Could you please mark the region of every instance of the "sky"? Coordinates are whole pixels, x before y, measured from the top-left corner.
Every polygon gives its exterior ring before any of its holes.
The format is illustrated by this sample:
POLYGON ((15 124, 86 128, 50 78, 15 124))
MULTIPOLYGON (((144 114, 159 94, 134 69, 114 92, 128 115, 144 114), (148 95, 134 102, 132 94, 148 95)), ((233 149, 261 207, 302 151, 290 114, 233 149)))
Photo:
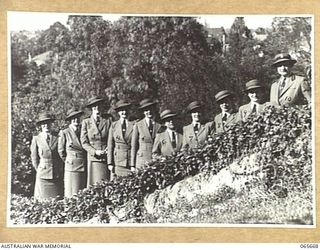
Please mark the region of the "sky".
MULTIPOLYGON (((8 27, 10 31, 29 30, 29 31, 42 30, 48 29, 51 25, 58 21, 65 25, 70 14, 79 15, 79 13, 61 13, 39 12, 8 12, 8 27)), ((246 24, 249 29, 255 29, 259 27, 266 28, 271 27, 272 19, 278 15, 193 15, 194 17, 198 17, 198 21, 203 24, 207 23, 209 27, 214 28, 223 27, 226 29, 230 28, 236 16, 243 16, 246 24)), ((124 16, 125 14, 122 15, 116 14, 82 13, 88 15, 101 15, 104 19, 108 20, 113 21, 117 20, 120 16, 124 16)), ((291 15, 292 17, 298 15, 291 15)))
MULTIPOLYGON (((8 12, 8 27, 10 31, 29 30, 29 31, 42 30, 49 28, 52 24, 58 21, 65 25, 67 21, 69 15, 74 13, 59 13, 21 12, 8 12)), ((194 17, 199 17, 198 21, 203 24, 206 23, 212 28, 221 27, 230 28, 234 20, 237 15, 197 15, 194 17)), ((255 29, 259 27, 268 28, 266 27, 271 27, 272 19, 276 16, 266 15, 245 15, 244 18, 246 24, 249 29, 255 29)), ((112 21, 116 20, 123 15, 111 14, 107 14, 91 13, 91 15, 102 15, 104 19, 112 21)))

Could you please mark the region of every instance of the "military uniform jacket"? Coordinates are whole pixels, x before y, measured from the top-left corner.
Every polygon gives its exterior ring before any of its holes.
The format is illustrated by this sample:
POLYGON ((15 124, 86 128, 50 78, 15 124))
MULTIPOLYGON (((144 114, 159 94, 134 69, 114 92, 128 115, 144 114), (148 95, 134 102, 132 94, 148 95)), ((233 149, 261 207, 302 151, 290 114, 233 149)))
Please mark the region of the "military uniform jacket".
POLYGON ((277 81, 272 84, 270 92, 270 102, 280 106, 283 105, 290 105, 288 106, 296 105, 300 105, 305 103, 304 98, 310 103, 311 101, 311 92, 310 85, 307 80, 304 77, 295 75, 294 74, 286 78, 286 84, 284 89, 279 94, 279 86, 281 83, 281 78, 277 81))
POLYGON ((208 122, 208 123, 200 125, 197 135, 195 134, 194 130, 194 126, 192 123, 184 127, 183 128, 183 143, 182 147, 185 148, 193 148, 191 149, 197 148, 202 145, 204 144, 208 137, 212 132, 212 122, 208 122))
MULTIPOLYGON (((239 119, 242 121, 247 121, 249 116, 252 114, 252 106, 251 102, 240 107, 238 112, 239 114, 239 119)), ((269 102, 268 102, 261 104, 257 105, 256 110, 256 114, 258 114, 262 113, 265 109, 266 107, 271 106, 271 103, 269 102)))
POLYGON ((74 130, 69 127, 60 132, 58 142, 58 151, 61 158, 65 163, 65 170, 69 171, 80 172, 84 172, 86 169, 86 164, 87 160, 86 156, 86 152, 81 145, 80 140, 76 134, 74 130))
POLYGON ((238 113, 231 113, 229 117, 226 119, 225 124, 223 124, 222 117, 222 113, 218 113, 220 114, 216 115, 214 120, 215 126, 215 131, 216 133, 220 133, 225 131, 228 130, 229 127, 233 125, 239 121, 239 117, 238 113))
POLYGON ((37 135, 38 136, 33 136, 31 146, 30 148, 31 152, 31 158, 33 166, 37 173, 37 178, 46 179, 50 180, 55 179, 62 177, 63 165, 62 161, 59 156, 58 151, 58 138, 56 135, 50 134, 50 139, 49 144, 46 140, 41 134, 37 135))
POLYGON ((172 143, 172 141, 168 132, 169 131, 165 131, 161 133, 159 133, 157 134, 155 140, 152 151, 152 154, 155 155, 168 156, 172 155, 173 152, 179 152, 182 146, 182 142, 183 138, 182 134, 176 132, 175 134, 176 136, 176 148, 173 148, 172 143))
POLYGON ((108 144, 108 164, 111 164, 116 166, 129 167, 130 161, 131 147, 131 143, 133 128, 133 122, 127 121, 127 125, 125 133, 123 137, 121 122, 120 120, 113 122, 111 127, 109 131, 108 144))
POLYGON ((82 146, 88 153, 88 160, 91 161, 107 161, 106 156, 99 156, 95 155, 95 151, 98 150, 106 150, 107 147, 109 130, 111 125, 111 119, 108 119, 100 118, 100 122, 98 127, 93 117, 92 116, 88 118, 83 120, 82 124, 81 133, 81 142, 82 146))
POLYGON ((144 165, 146 161, 148 161, 152 159, 152 150, 155 137, 157 132, 161 126, 159 123, 155 122, 153 125, 153 132, 150 134, 149 130, 147 126, 146 121, 147 120, 143 119, 142 120, 136 123, 133 128, 132 138, 131 149, 131 166, 135 166, 139 168, 140 167, 144 165))

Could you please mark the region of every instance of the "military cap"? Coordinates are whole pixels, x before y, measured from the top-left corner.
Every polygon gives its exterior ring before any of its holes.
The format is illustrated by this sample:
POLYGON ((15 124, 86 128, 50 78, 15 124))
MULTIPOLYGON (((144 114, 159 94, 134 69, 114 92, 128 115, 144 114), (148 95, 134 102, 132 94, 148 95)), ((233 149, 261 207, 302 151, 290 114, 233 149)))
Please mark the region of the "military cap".
POLYGON ((81 117, 79 116, 83 115, 84 112, 80 110, 77 110, 76 108, 73 108, 69 109, 67 113, 67 117, 64 119, 67 121, 77 117, 81 117))
POLYGON ((230 96, 233 96, 233 93, 228 90, 223 90, 219 92, 215 95, 216 102, 218 102, 223 99, 230 96))
POLYGON ((291 54, 284 53, 280 53, 282 54, 277 54, 274 59, 274 61, 272 65, 273 67, 277 67, 279 64, 284 63, 288 63, 292 65, 294 65, 296 62, 296 60, 292 59, 290 55, 291 54))
POLYGON ((187 113, 193 113, 191 112, 197 109, 201 109, 202 108, 202 104, 201 106, 200 102, 196 101, 191 102, 189 105, 188 105, 186 109, 187 111, 187 113))
POLYGON ((168 109, 167 109, 163 111, 162 111, 160 115, 160 119, 163 121, 166 119, 174 117, 178 116, 177 115, 177 114, 168 109))
POLYGON ((100 103, 104 101, 104 99, 100 97, 94 97, 90 98, 87 105, 85 105, 89 108, 96 104, 100 103))
POLYGON ((56 119, 49 113, 47 112, 44 112, 40 113, 37 121, 36 122, 37 126, 38 125, 42 123, 48 122, 52 122, 56 119))
POLYGON ((114 106, 113 108, 115 111, 119 111, 121 109, 126 109, 131 106, 131 103, 129 103, 123 100, 119 100, 114 106))
POLYGON ((246 92, 253 89, 263 88, 263 87, 257 79, 255 79, 248 81, 245 85, 245 92, 246 92))
POLYGON ((139 103, 139 109, 142 110, 148 107, 153 106, 156 104, 157 104, 157 102, 152 100, 148 98, 144 99, 139 103))

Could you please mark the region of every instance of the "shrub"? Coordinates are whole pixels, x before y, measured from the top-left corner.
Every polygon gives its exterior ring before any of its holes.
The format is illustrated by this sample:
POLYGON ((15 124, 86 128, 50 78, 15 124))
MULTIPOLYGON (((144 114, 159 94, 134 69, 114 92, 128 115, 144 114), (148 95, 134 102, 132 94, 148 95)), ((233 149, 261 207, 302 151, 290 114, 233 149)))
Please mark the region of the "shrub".
POLYGON ((114 209, 122 206, 129 202, 131 206, 127 218, 137 222, 143 221, 143 199, 145 195, 159 189, 172 185, 188 176, 194 175, 200 172, 218 172, 237 158, 256 152, 261 152, 260 164, 264 173, 266 189, 278 197, 286 197, 288 193, 299 189, 294 182, 300 182, 300 189, 308 188, 311 184, 312 172, 310 168, 312 156, 311 152, 311 110, 305 106, 292 108, 286 107, 279 109, 272 107, 268 108, 264 114, 256 117, 247 122, 234 125, 231 129, 224 133, 214 135, 209 139, 204 147, 197 150, 188 150, 174 156, 157 159, 146 164, 144 168, 127 177, 119 177, 110 182, 102 182, 81 191, 74 197, 60 201, 53 200, 40 202, 14 195, 11 201, 11 219, 14 224, 61 223, 75 223, 84 222, 94 217, 99 217, 102 222, 109 222, 110 216, 114 209), (297 141, 299 146, 291 147, 297 141))

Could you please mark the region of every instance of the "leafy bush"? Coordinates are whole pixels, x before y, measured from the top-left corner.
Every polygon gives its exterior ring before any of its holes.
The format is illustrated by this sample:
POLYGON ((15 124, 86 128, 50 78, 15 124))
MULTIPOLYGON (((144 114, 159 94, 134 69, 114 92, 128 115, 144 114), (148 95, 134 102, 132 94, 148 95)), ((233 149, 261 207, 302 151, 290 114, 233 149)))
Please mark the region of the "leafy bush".
MULTIPOLYGON (((80 192, 74 197, 60 201, 55 200, 40 202, 14 195, 11 201, 11 218, 14 224, 61 223, 77 223, 87 221, 94 217, 98 217, 103 222, 109 222, 114 209, 130 203, 130 208, 127 212, 127 218, 135 222, 143 222, 143 199, 145 195, 158 189, 162 189, 179 181, 188 176, 194 175, 200 172, 212 172, 216 173, 238 158, 256 152, 261 152, 259 163, 262 168, 265 177, 264 181, 266 189, 278 197, 285 197, 291 192, 301 189, 305 190, 311 186, 312 173, 310 168, 312 156, 311 152, 311 112, 307 106, 292 108, 285 107, 281 109, 273 107, 268 108, 264 114, 256 117, 247 122, 234 125, 231 129, 224 133, 213 135, 204 147, 195 151, 189 150, 174 156, 161 159, 157 159, 146 164, 144 168, 127 177, 119 177, 110 182, 102 182, 80 192), (291 147, 298 139, 297 146, 291 147)), ((219 200, 224 196, 214 198, 219 200)))

